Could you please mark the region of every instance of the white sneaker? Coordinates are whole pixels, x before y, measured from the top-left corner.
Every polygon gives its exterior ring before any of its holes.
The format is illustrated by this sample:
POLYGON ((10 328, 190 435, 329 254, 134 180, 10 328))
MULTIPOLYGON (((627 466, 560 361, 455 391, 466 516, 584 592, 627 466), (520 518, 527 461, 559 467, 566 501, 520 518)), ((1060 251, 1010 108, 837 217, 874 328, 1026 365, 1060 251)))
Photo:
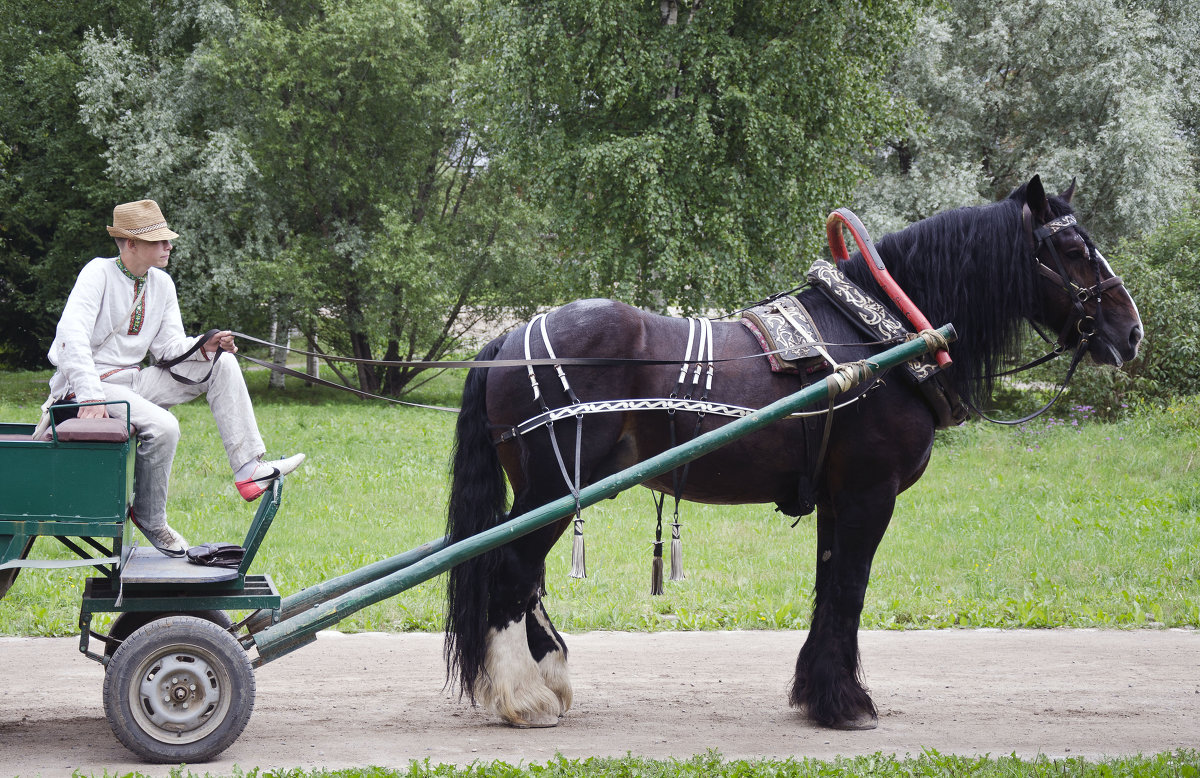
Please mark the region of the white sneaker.
POLYGON ((300 453, 284 459, 269 461, 259 461, 255 466, 251 476, 243 480, 235 481, 235 485, 240 495, 247 501, 252 501, 261 496, 275 479, 289 474, 298 468, 305 460, 305 454, 300 453))
POLYGON ((153 528, 145 526, 135 517, 131 509, 130 518, 136 526, 158 551, 170 557, 184 557, 190 545, 182 536, 163 521, 159 527, 153 528))

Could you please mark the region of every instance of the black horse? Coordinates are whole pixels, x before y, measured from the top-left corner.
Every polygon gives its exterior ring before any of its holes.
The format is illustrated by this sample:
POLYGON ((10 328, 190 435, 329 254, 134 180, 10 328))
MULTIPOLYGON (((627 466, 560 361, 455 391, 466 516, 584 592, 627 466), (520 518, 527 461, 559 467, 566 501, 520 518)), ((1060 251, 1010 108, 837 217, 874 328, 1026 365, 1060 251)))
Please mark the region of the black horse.
MULTIPOLYGON (((1135 303, 1071 213, 1073 185, 1057 197, 1047 196, 1037 176, 999 203, 944 212, 882 239, 877 247, 894 278, 935 325, 952 322, 958 333, 947 378, 961 398, 980 404, 990 396, 993 375, 1017 352, 1025 320, 1054 329, 1066 350, 1083 341, 1094 362, 1118 366, 1135 356, 1143 333, 1135 303)), ((588 415, 583 422, 578 464, 575 419, 514 435, 514 428, 541 412, 573 402, 668 397, 677 387, 679 363, 565 367, 570 393, 551 367, 534 370, 539 400, 527 367, 476 368, 469 371, 458 424, 447 534, 455 542, 570 493, 576 475, 583 487, 692 437, 697 431, 696 413, 634 410, 588 415), (507 509, 506 474, 515 498, 507 509)), ((811 628, 799 655, 789 701, 823 726, 870 729, 878 720, 873 702, 860 682, 857 632, 873 557, 889 523, 898 494, 919 480, 929 460, 937 420, 913 383, 890 375, 854 403, 836 410, 814 494, 817 516, 815 599, 811 628)), ((539 599, 546 555, 571 522, 569 517, 456 567, 449 576, 446 650, 449 676, 473 702, 482 702, 515 726, 553 726, 572 703, 566 648, 539 599)), ((692 330, 688 320, 655 315, 609 300, 583 300, 568 305, 487 345, 477 360, 547 357, 546 337, 556 357, 602 357, 681 361, 692 330)), ((816 472, 810 424, 788 418, 691 462, 683 499, 716 504, 775 503, 794 514, 801 483, 816 472)), ((801 388, 798 376, 767 371, 765 358, 720 362, 725 358, 762 352, 751 331, 735 322, 712 322, 711 341, 717 368, 708 400, 746 407, 761 407, 801 388)), ((800 295, 827 342, 858 345, 867 340, 821 293, 810 289, 800 295)), ((858 254, 840 267, 860 287, 885 300, 858 254)), ((872 347, 844 344, 829 351, 841 363, 867 357, 872 347)), ((727 422, 728 418, 707 413, 699 423, 701 433, 727 422)), ((663 493, 673 491, 671 474, 644 484, 663 493)))

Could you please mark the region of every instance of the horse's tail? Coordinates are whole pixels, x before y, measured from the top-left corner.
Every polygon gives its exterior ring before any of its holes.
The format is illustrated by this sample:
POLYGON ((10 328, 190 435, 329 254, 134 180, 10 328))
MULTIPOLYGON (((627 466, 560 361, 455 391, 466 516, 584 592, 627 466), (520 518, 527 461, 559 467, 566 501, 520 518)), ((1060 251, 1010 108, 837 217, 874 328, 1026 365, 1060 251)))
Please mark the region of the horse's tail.
MULTIPOLYGON (((453 453, 451 486, 448 510, 447 536, 450 542, 457 542, 494 526, 506 518, 507 496, 505 476, 490 433, 486 409, 487 368, 471 368, 465 382, 453 453)), ((484 669, 490 577, 495 565, 496 555, 490 552, 472 558, 451 569, 448 577, 445 646, 448 686, 457 682, 461 692, 474 703, 476 686, 484 669)), ((490 342, 476 357, 476 361, 493 359, 504 343, 505 335, 490 342)))

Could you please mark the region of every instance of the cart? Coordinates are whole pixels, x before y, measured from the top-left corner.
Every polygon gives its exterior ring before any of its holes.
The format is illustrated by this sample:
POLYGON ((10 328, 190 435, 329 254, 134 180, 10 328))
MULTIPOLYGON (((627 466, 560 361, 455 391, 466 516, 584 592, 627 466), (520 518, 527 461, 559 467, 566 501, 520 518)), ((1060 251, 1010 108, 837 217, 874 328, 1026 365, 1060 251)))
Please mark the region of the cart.
MULTIPOLYGON (((236 741, 250 719, 255 697, 254 669, 314 641, 318 632, 375 603, 397 595, 465 561, 655 477, 819 401, 825 401, 876 374, 938 348, 932 338, 917 338, 855 365, 849 365, 791 395, 587 487, 453 545, 443 537, 283 598, 268 575, 248 572, 280 505, 285 479, 277 479, 263 497, 243 544, 246 553, 238 569, 204 567, 168 557, 140 542, 128 516, 132 492, 135 437, 124 421, 102 441, 87 436, 68 422, 53 425, 45 439, 33 440, 34 424, 0 424, 0 467, 7 476, 0 490, 0 598, 24 568, 76 566, 93 567, 101 573, 86 580, 79 614, 80 652, 105 666, 103 706, 117 740, 147 761, 163 763, 201 763, 212 759, 236 741), (78 557, 67 562, 28 559, 37 537, 55 537, 78 557), (93 616, 102 613, 116 614, 106 634, 93 629, 93 616), (235 625, 229 612, 250 612, 235 625)), ((936 330, 942 347, 955 338, 952 325, 936 330)))

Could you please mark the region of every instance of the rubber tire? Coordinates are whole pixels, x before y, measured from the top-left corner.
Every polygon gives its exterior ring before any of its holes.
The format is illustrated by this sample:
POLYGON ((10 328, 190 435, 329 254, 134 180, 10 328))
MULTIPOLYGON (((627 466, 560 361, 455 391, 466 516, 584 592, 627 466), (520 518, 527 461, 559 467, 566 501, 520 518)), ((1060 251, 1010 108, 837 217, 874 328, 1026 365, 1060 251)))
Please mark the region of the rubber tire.
POLYGON ((170 764, 207 762, 226 750, 242 733, 251 715, 255 694, 255 681, 250 659, 236 639, 218 625, 197 616, 173 615, 151 621, 133 632, 113 654, 106 671, 103 692, 105 714, 117 739, 131 751, 149 762, 170 764))
MULTIPOLYGON (((16 567, 0 571, 0 599, 3 599, 7 592, 14 583, 22 568, 16 567)), ((23 560, 26 558, 36 538, 30 537, 24 547, 18 559, 23 560)))
POLYGON ((0 572, 0 599, 3 599, 13 584, 21 569, 22 568, 10 568, 0 572))
POLYGON ((214 623, 228 631, 232 629, 234 622, 226 612, 221 610, 204 610, 173 613, 129 611, 118 614, 111 626, 105 642, 105 656, 111 658, 121 643, 141 627, 155 620, 175 615, 184 615, 197 617, 214 623))

